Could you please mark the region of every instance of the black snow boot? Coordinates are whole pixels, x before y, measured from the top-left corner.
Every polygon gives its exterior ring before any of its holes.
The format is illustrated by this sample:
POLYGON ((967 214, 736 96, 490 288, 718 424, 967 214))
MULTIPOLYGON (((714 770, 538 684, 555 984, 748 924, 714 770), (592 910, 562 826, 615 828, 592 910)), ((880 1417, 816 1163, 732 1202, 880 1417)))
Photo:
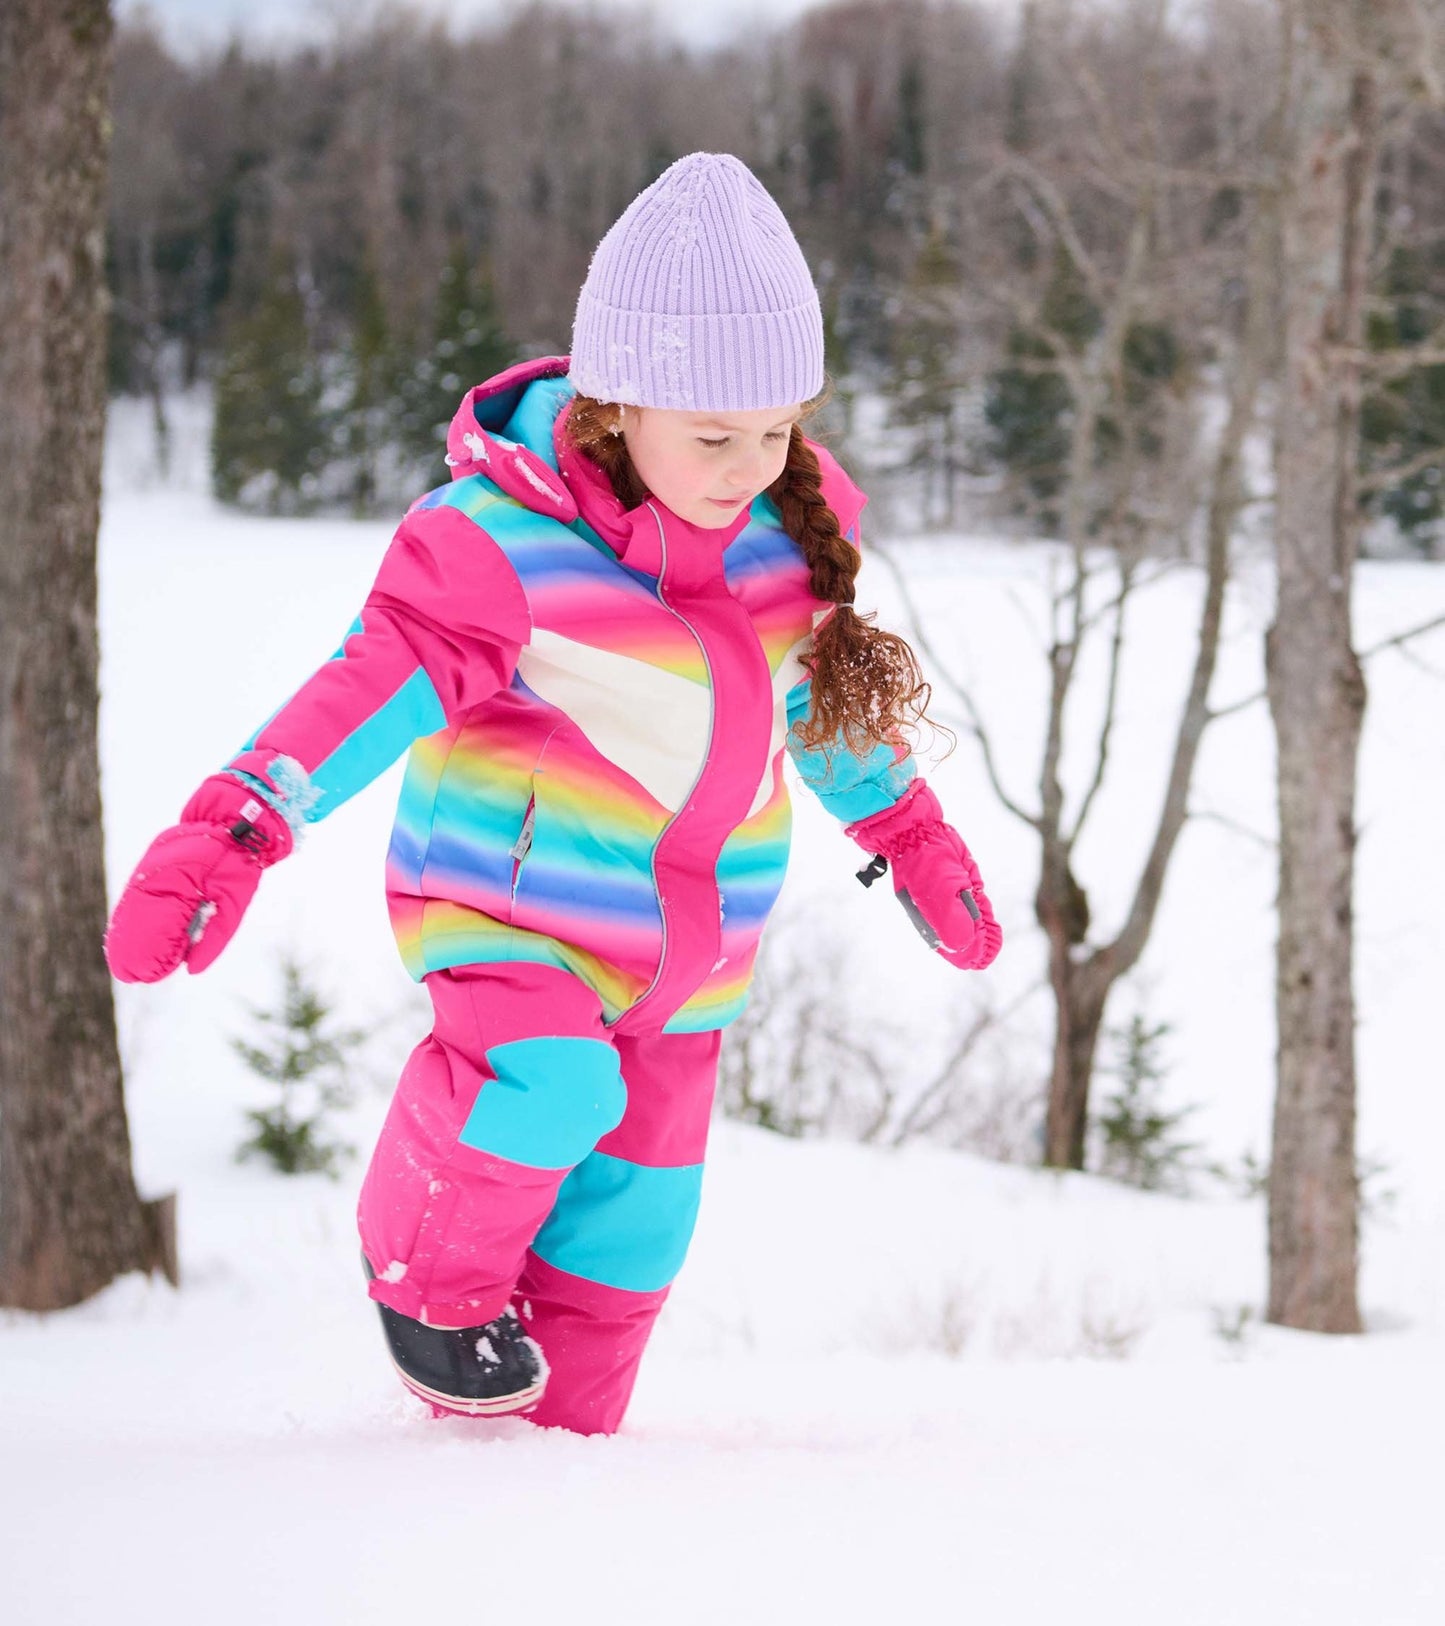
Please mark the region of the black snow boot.
MULTIPOLYGON (((547 1380, 547 1367, 538 1344, 526 1334, 518 1317, 510 1307, 493 1321, 464 1329, 432 1327, 378 1303, 386 1343, 394 1366, 406 1387, 435 1408, 479 1416, 501 1415, 528 1410, 540 1399, 547 1380)), ((368 1279, 375 1279, 370 1263, 363 1259, 368 1279)))

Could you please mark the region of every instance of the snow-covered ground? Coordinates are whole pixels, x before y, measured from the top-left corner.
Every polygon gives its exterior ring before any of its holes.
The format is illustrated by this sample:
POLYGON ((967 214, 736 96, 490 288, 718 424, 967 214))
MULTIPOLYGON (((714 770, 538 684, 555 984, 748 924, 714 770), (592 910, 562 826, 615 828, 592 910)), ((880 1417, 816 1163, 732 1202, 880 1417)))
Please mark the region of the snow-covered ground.
MULTIPOLYGON (((395 1387, 359 1277, 351 1215, 359 1163, 339 1181, 283 1178, 233 1160, 245 1108, 263 1098, 227 1044, 276 993, 282 948, 297 949, 347 1021, 372 1025, 367 1086, 344 1127, 365 1148, 403 1055, 426 1026, 426 1003, 395 959, 379 888, 397 771, 311 833, 299 858, 270 874, 241 935, 210 974, 117 993, 138 1172, 146 1191, 179 1190, 184 1290, 128 1278, 87 1306, 49 1318, 0 1314, 0 1619, 14 1626, 522 1619, 538 1622, 870 1622, 893 1617, 1023 1623, 1439 1626, 1444 1617, 1445 1211, 1437 1169, 1445 1114, 1437 1049, 1445 896, 1435 836, 1445 788, 1444 649, 1430 642, 1371 661, 1359 852, 1361 1143, 1391 1193, 1365 1231, 1366 1338, 1334 1341, 1258 1326, 1265 1267, 1261 1204, 1218 1195, 1187 1202, 919 1145, 894 1152, 717 1124, 699 1236, 652 1346, 625 1431, 611 1441, 425 1417, 395 1387)), ((175 480, 153 479, 141 413, 113 413, 101 563, 107 841, 113 886, 192 789, 337 644, 372 576, 387 525, 242 519, 214 508, 200 479, 200 417, 181 409, 175 480)), ((1189 1128, 1221 1160, 1267 1151, 1272 1061, 1272 797, 1268 719, 1258 705, 1213 730, 1187 830, 1150 954, 1119 1005, 1168 1023, 1169 1100, 1200 1107, 1189 1128)), ((1010 943, 994 974, 970 983, 926 955, 891 900, 852 883, 853 850, 803 795, 785 908, 850 945, 857 1003, 908 1034, 896 1063, 904 1087, 984 983, 1006 1005, 1038 979, 1029 834, 999 809, 966 742, 933 776, 980 858, 1010 943)), ((1038 647, 1048 554, 964 536, 900 548, 916 590, 983 700, 1011 790, 1026 801, 1035 769, 1043 679, 1038 647)), ((1118 920, 1156 803, 1196 583, 1164 579, 1138 608, 1111 787, 1080 857, 1096 921, 1118 920)), ((1360 645, 1445 610, 1445 570, 1394 564, 1360 570, 1360 645)), ((1235 591, 1220 697, 1256 689, 1270 580, 1256 563, 1235 591)), ((1047 1040, 1038 1000, 1020 1006, 982 1066, 1031 1077, 1047 1040)), ((874 565, 863 593, 896 617, 889 576, 874 565)), ((1090 671, 1080 716, 1101 692, 1090 671)))

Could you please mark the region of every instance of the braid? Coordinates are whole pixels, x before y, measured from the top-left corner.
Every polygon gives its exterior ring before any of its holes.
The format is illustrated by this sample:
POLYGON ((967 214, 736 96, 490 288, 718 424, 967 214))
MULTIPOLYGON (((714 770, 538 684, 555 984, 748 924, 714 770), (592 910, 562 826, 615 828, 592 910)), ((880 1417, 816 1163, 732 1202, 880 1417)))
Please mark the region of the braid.
MULTIPOLYGON (((810 590, 815 598, 837 606, 815 632, 810 660, 811 710, 796 732, 804 746, 829 748, 840 740, 852 751, 863 753, 882 743, 899 744, 923 715, 929 692, 911 647, 899 636, 874 628, 871 615, 859 616, 852 608, 860 559, 856 548, 842 536, 838 519, 822 494, 819 461, 797 424, 793 425, 784 472, 767 492, 778 507, 786 533, 799 545, 810 571, 810 590)), ((626 509, 638 506, 648 495, 619 432, 617 406, 579 395, 572 400, 564 429, 569 439, 607 474, 614 494, 626 509)))
POLYGON ((769 492, 779 509, 786 532, 800 545, 811 571, 810 588, 814 597, 834 604, 851 606, 855 596, 854 584, 860 560, 856 549, 842 537, 839 521, 822 494, 820 467, 816 456, 797 425, 792 428, 787 461, 782 474, 769 492))
POLYGON ((794 424, 784 471, 769 492, 779 509, 786 532, 798 543, 811 570, 810 587, 814 597, 838 606, 815 631, 810 662, 812 708, 796 732, 804 746, 827 748, 840 738, 849 749, 861 753, 883 743, 899 744, 923 716, 929 693, 912 649, 902 637, 873 627, 873 615, 861 616, 852 608, 860 559, 856 548, 841 535, 838 519, 822 494, 819 462, 799 426, 794 424))

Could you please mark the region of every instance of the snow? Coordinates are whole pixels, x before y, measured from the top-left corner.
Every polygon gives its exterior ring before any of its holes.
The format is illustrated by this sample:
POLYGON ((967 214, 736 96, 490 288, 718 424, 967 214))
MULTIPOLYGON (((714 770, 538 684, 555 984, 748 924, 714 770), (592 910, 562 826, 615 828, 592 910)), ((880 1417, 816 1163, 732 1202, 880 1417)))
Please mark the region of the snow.
POLYGON ((513 461, 519 472, 531 487, 554 503, 561 504, 564 500, 561 492, 534 469, 528 453, 520 449, 514 453, 513 461))
POLYGON ((663 391, 670 406, 679 409, 692 408, 694 401, 689 365, 690 343, 684 317, 661 315, 653 320, 650 344, 650 358, 656 371, 660 372, 663 391))
MULTIPOLYGON (((266 1098, 227 1044, 277 995, 281 949, 297 948, 346 1024, 376 1027, 345 1137, 366 1149, 428 1008, 395 959, 380 890, 399 769, 316 828, 304 854, 268 873, 242 933, 204 977, 117 990, 138 1176, 147 1194, 178 1190, 183 1291, 132 1276, 64 1315, 0 1314, 0 1600, 14 1626, 391 1622, 522 1609, 533 1623, 875 1622, 879 1617, 1112 1626, 1166 1618, 1171 1626, 1436 1626, 1445 1615, 1439 1463, 1445 1459, 1445 1210, 1436 1163, 1445 1123, 1435 1022, 1445 937, 1445 868, 1435 858, 1445 771, 1439 640, 1374 659, 1362 767, 1359 921, 1361 1140, 1396 1196, 1365 1225, 1363 1290, 1370 1335, 1336 1341, 1259 1325, 1266 1239, 1260 1202, 1216 1194, 1189 1202, 919 1144, 895 1151, 716 1124, 698 1239, 654 1340, 623 1434, 589 1441, 510 1420, 433 1421, 394 1379, 361 1274, 352 1221, 360 1159, 336 1182, 234 1163, 244 1109, 266 1098)), ((203 413, 179 406, 176 478, 160 481, 125 404, 113 413, 102 545, 103 765, 112 887, 193 789, 332 650, 353 616, 393 527, 382 522, 258 520, 218 511, 200 489, 203 413)), ((1119 1005, 1171 1022, 1169 1101, 1202 1107, 1191 1127, 1221 1159, 1267 1149, 1272 1061, 1272 853, 1272 797, 1268 719, 1258 705, 1217 726, 1206 740, 1196 807, 1218 816, 1186 830, 1150 954, 1119 1005)), ((930 775, 977 856, 1009 939, 994 974, 970 982, 925 952, 886 889, 855 885, 856 851, 802 794, 784 910, 856 949, 849 1001, 908 1032, 900 1081, 942 1047, 947 1015, 990 990, 999 1007, 1023 997, 1005 1035, 1012 1067, 1031 1077, 1046 1049, 1029 834, 998 808, 967 741, 930 775)), ((1049 583, 1046 551, 968 537, 899 547, 941 642, 977 684, 1010 789, 1029 798, 1045 677, 1034 639, 1049 583)), ((1096 920, 1118 922, 1159 796, 1170 712, 1187 664, 1191 578, 1163 577, 1137 615, 1116 742, 1118 775, 1079 854, 1096 920)), ((1445 610, 1445 571, 1395 563, 1360 570, 1360 646, 1445 610)), ((1219 695, 1257 689, 1269 573, 1252 564, 1233 593, 1219 695)), ((887 573, 865 569, 861 596, 896 617, 887 573)), ((1101 673, 1086 664, 1079 717, 1097 707, 1101 673)))

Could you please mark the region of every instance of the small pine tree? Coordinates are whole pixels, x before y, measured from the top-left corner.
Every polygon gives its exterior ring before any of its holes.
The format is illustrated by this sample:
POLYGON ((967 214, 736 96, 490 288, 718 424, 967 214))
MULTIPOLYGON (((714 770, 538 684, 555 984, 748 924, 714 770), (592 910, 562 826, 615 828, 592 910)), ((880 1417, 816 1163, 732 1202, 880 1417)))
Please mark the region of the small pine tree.
POLYGON ((1009 363, 989 376, 984 405, 984 453, 1014 475, 1043 508, 1041 518, 1046 527, 1057 521, 1051 506, 1063 487, 1069 450, 1068 422, 1073 403, 1071 391, 1061 374, 1040 370, 1031 364, 1049 361, 1060 343, 1078 352, 1097 330, 1099 318, 1075 263, 1062 247, 1056 253, 1040 312, 1046 334, 1014 329, 1007 341, 1009 363))
MULTIPOLYGON (((1042 305, 1042 332, 1015 328, 1007 340, 1008 364, 989 375, 984 406, 983 453, 1006 469, 1031 498, 1045 529, 1058 524, 1057 502, 1068 474, 1073 396, 1063 375, 1040 367, 1065 348, 1079 354, 1098 330, 1099 314, 1071 257, 1059 248, 1042 305)), ((1159 457, 1165 447, 1157 425, 1160 392, 1178 383, 1185 365, 1184 352, 1174 331, 1160 322, 1131 323, 1124 336, 1119 384, 1111 406, 1097 421, 1091 463, 1099 471, 1116 462, 1130 445, 1146 459, 1159 457)))
MULTIPOLYGON (((1393 520, 1402 537, 1425 558, 1438 557, 1445 538, 1445 367, 1421 367, 1368 393, 1361 407, 1361 460, 1363 472, 1371 475, 1439 450, 1437 461, 1366 499, 1372 508, 1393 520)), ((1366 335, 1372 348, 1383 350, 1419 344, 1428 339, 1434 324, 1430 291, 1445 269, 1445 248, 1429 254, 1402 249, 1396 250, 1382 292, 1383 308, 1370 316, 1366 335)))
POLYGON ((955 514, 955 489, 960 467, 957 413, 963 380, 959 357, 959 322, 955 297, 959 276, 955 258, 943 234, 935 228, 923 242, 903 293, 902 308, 894 326, 893 367, 890 391, 893 421, 920 431, 910 462, 925 480, 925 506, 930 524, 951 524, 955 514))
POLYGON ((1047 91, 1040 65, 1042 32, 1045 25, 1038 13, 1037 0, 1024 0, 1022 15, 1016 34, 1016 47, 1007 71, 1004 89, 1004 139, 1008 147, 1023 152, 1033 146, 1038 133, 1041 112, 1047 107, 1047 91))
POLYGON ((514 358, 498 312, 492 283, 485 266, 475 266, 464 246, 456 246, 443 269, 435 307, 432 347, 400 381, 396 437, 404 453, 427 463, 426 477, 434 484, 446 480, 444 457, 448 426, 460 400, 468 389, 505 368, 514 358))
POLYGON ((323 375, 308 336, 304 303, 291 264, 278 255, 258 302, 229 323, 215 379, 215 409, 211 442, 213 487, 220 501, 261 506, 272 512, 297 512, 309 507, 328 456, 328 429, 323 408, 323 375))
POLYGON ((814 82, 803 89, 801 112, 801 143, 808 195, 815 202, 823 190, 836 184, 842 176, 843 154, 843 136, 831 99, 823 88, 814 82))
POLYGON ((277 1087, 278 1099, 270 1106, 245 1112, 254 1132, 237 1150, 238 1161, 261 1156, 282 1173, 322 1172, 335 1177, 340 1164, 355 1154, 353 1146, 327 1136, 326 1114, 350 1104, 353 1094, 349 1076, 349 1054, 366 1039, 366 1030, 325 1031, 332 1009, 307 982, 299 966, 288 957, 282 963, 284 994, 280 1010, 251 1012, 267 1032, 261 1045, 233 1037, 231 1046, 253 1072, 277 1087))
POLYGON ((903 173, 913 176, 922 175, 926 169, 926 132, 927 128, 926 87, 922 63, 917 57, 909 56, 902 65, 899 77, 897 119, 890 144, 891 156, 903 173))
POLYGON ((1110 1030, 1117 1058, 1111 1067, 1100 1069, 1116 1076, 1120 1085, 1094 1120, 1098 1146, 1097 1173, 1146 1190, 1185 1194, 1198 1145, 1175 1137, 1179 1126, 1198 1109, 1193 1106, 1167 1113, 1158 1099, 1166 1071, 1159 1049, 1170 1030, 1169 1024, 1150 1025, 1136 1012, 1127 1028, 1110 1030))
POLYGON ((359 518, 374 512, 378 495, 378 457, 389 435, 390 394, 393 382, 393 359, 385 309, 372 262, 367 255, 358 269, 353 298, 352 330, 346 356, 347 397, 342 412, 342 438, 352 469, 352 508, 359 518))

